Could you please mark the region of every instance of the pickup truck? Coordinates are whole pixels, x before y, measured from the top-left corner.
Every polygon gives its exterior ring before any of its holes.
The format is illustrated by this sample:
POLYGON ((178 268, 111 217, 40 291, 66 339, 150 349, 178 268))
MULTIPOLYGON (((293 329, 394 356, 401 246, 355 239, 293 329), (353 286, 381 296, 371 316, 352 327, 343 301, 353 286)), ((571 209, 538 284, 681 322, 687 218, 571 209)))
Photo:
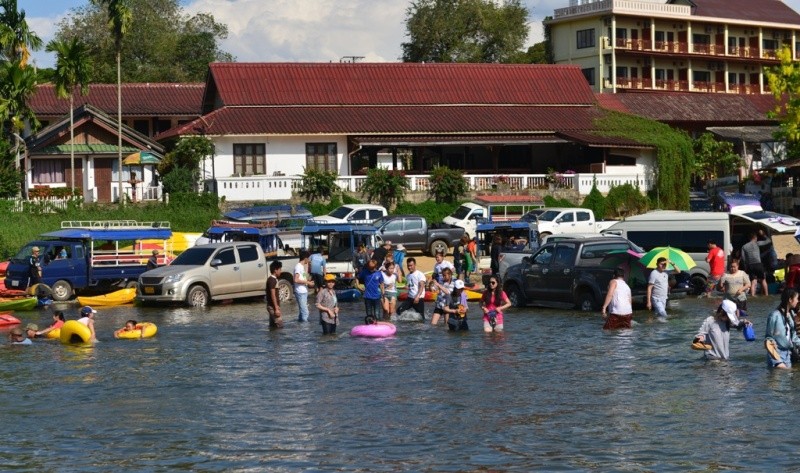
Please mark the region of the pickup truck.
POLYGON ((463 228, 447 224, 429 224, 424 217, 413 215, 401 215, 397 216, 389 216, 376 220, 373 224, 377 229, 377 238, 381 241, 391 241, 394 245, 403 244, 407 250, 420 250, 434 255, 440 251, 446 252, 458 242, 465 233, 463 228))
MULTIPOLYGON (((588 238, 565 239, 545 244, 531 256, 523 259, 523 262, 509 268, 504 279, 503 287, 513 304, 518 307, 525 307, 528 303, 551 307, 577 308, 585 311, 598 310, 605 297, 608 284, 613 276, 613 269, 599 266, 603 259, 610 252, 633 249, 634 245, 626 240, 619 238, 592 237, 588 238)), ((632 287, 635 302, 643 302, 647 289, 643 287, 632 287)))
POLYGON ((537 209, 543 207, 543 200, 537 197, 521 196, 502 196, 489 195, 476 197, 474 201, 461 204, 453 213, 443 219, 443 223, 463 227, 470 239, 476 237, 477 227, 480 223, 489 223, 517 221, 531 209, 537 209))
POLYGON ((599 233, 617 222, 612 220, 604 221, 596 221, 593 211, 589 209, 579 208, 548 208, 537 217, 538 231, 542 239, 553 234, 573 233, 580 234, 592 234, 599 233))
POLYGON ((8 289, 26 289, 30 285, 29 262, 33 247, 39 247, 42 272, 42 283, 50 287, 54 301, 66 301, 75 294, 84 291, 131 287, 135 286, 137 279, 146 269, 146 265, 153 249, 159 249, 158 264, 165 265, 171 251, 167 241, 172 235, 169 222, 114 221, 62 221, 60 230, 43 234, 36 240, 29 242, 11 259, 7 268, 5 283, 8 289), (145 240, 156 241, 160 243, 144 245, 145 240))
POLYGON ((379 205, 367 204, 346 204, 335 209, 328 214, 323 216, 314 217, 309 220, 309 223, 326 224, 342 223, 357 224, 366 224, 373 223, 376 219, 386 216, 388 213, 385 207, 379 205))

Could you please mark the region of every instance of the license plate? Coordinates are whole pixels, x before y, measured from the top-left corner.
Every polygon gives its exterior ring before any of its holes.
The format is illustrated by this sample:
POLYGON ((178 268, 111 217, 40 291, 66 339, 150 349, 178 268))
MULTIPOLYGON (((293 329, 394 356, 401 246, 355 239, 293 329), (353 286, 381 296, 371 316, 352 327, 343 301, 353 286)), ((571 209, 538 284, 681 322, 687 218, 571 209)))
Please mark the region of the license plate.
POLYGON ((14 287, 18 287, 19 285, 19 281, 13 280, 11 282, 11 286, 14 287))
POLYGON ((144 293, 147 294, 154 294, 155 291, 153 287, 144 287, 144 293))

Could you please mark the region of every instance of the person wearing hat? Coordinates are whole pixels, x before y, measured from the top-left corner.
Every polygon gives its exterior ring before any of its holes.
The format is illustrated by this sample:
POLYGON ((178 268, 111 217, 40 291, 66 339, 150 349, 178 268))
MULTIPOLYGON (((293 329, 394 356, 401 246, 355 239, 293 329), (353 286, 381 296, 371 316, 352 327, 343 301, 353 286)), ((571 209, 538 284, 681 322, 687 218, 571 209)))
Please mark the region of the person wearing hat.
POLYGON ((42 276, 42 267, 39 252, 40 254, 40 250, 38 246, 31 247, 31 255, 28 262, 29 266, 29 279, 28 286, 29 288, 41 282, 42 276))
POLYGON ((378 267, 382 267, 387 253, 392 250, 392 243, 390 240, 386 240, 382 245, 374 250, 372 254, 371 259, 376 261, 378 267))
POLYGON ((445 323, 450 331, 470 330, 467 323, 467 315, 468 307, 464 281, 460 279, 455 280, 448 306, 444 307, 445 319, 445 323))
POLYGON ((316 306, 319 311, 323 334, 327 335, 336 333, 336 328, 338 324, 338 316, 339 312, 338 301, 334 288, 336 281, 335 275, 329 273, 324 276, 325 285, 316 296, 316 306))
POLYGON ((26 338, 22 328, 16 327, 9 332, 9 340, 11 345, 31 345, 32 343, 31 339, 26 338))
POLYGON ((152 252, 151 257, 147 260, 146 270, 150 270, 155 269, 158 267, 158 259, 159 251, 155 248, 152 252))
POLYGON ((695 343, 699 342, 703 343, 710 344, 711 348, 704 352, 705 358, 711 360, 729 360, 729 352, 730 329, 735 328, 740 329, 751 323, 745 318, 740 317, 740 312, 736 304, 730 300, 723 300, 716 310, 714 314, 706 318, 703 322, 697 334, 694 339, 695 343))
POLYGON ((90 342, 94 342, 97 341, 96 336, 94 324, 94 315, 98 312, 89 306, 84 306, 80 311, 81 319, 80 317, 77 321, 87 326, 90 330, 91 335, 90 338, 90 342))
POLYGON ((793 311, 797 308, 800 297, 797 290, 792 288, 787 288, 781 294, 781 301, 779 305, 769 316, 766 324, 765 347, 768 352, 767 359, 769 368, 792 368, 792 351, 800 348, 800 339, 797 334, 795 323, 793 319, 793 311))
POLYGON ((32 323, 28 323, 25 329, 25 334, 28 339, 32 339, 37 337, 39 328, 37 324, 32 323))

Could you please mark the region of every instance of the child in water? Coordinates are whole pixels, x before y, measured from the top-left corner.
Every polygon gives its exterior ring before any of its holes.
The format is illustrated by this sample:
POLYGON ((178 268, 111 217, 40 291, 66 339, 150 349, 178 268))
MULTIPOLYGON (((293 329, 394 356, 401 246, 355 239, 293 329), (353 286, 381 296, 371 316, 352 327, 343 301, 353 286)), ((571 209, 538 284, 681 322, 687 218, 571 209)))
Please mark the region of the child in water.
POLYGON ((450 331, 469 330, 467 322, 467 295, 464 289, 464 281, 457 279, 454 284, 449 303, 444 309, 445 317, 445 321, 450 331))
POLYGON ((136 330, 140 330, 140 338, 142 338, 144 334, 144 331, 137 327, 137 321, 132 319, 127 321, 124 327, 114 332, 114 337, 119 339, 120 334, 126 332, 131 332, 136 330))

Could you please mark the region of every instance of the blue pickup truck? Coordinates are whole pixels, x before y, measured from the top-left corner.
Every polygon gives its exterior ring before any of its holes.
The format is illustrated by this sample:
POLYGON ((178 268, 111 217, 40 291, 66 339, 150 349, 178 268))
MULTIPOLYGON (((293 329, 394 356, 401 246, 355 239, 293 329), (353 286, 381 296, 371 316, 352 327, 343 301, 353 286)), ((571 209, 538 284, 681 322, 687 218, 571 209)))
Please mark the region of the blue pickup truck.
POLYGON ((103 290, 135 286, 137 279, 146 269, 146 265, 154 247, 144 245, 141 240, 159 240, 159 265, 164 265, 170 249, 167 242, 172 234, 169 222, 101 221, 63 221, 60 230, 43 234, 40 238, 26 243, 9 262, 5 282, 7 288, 24 290, 30 286, 30 260, 33 246, 40 249, 40 262, 42 269, 42 282, 52 289, 52 298, 57 301, 64 301, 83 291, 92 289, 103 290))

